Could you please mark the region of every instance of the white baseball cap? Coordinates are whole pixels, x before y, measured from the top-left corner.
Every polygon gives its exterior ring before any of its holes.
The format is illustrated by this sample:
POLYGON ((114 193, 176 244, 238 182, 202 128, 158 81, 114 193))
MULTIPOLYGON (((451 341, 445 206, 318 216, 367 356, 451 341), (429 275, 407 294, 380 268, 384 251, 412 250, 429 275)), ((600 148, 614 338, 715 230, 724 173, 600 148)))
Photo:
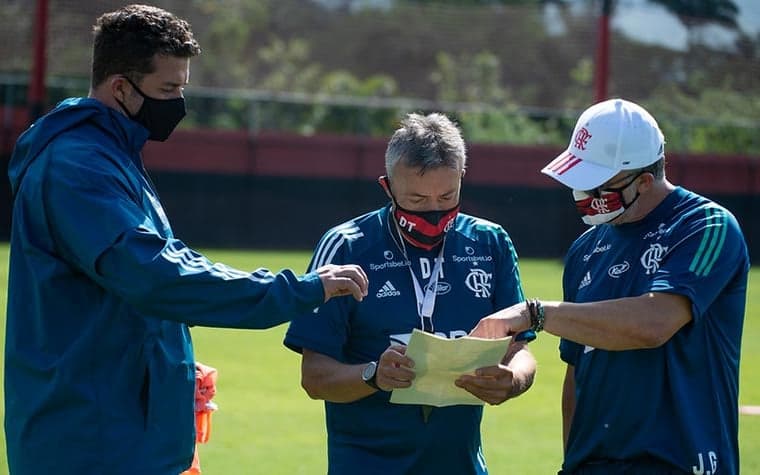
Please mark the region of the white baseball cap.
POLYGON ((633 170, 645 167, 664 157, 664 136, 654 118, 642 107, 634 103, 621 99, 611 99, 591 106, 583 112, 577 122, 568 148, 540 171, 575 190, 589 190, 599 187, 622 170, 633 170))

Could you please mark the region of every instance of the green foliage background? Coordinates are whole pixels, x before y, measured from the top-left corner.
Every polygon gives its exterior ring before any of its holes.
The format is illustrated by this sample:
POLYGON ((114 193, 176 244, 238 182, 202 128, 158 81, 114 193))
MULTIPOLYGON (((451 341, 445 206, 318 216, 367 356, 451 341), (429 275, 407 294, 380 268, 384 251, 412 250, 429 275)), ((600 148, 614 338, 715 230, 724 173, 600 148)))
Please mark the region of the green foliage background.
MULTIPOLYGON (((192 60, 188 115, 181 126, 279 131, 309 135, 319 133, 356 134, 386 137, 403 114, 412 111, 443 111, 458 118, 469 142, 565 146, 578 113, 594 101, 593 80, 597 20, 602 2, 550 0, 391 0, 384 2, 361 0, 155 0, 151 2, 189 20, 204 52, 192 60)), ((616 12, 632 3, 613 0, 609 94, 643 103, 657 118, 666 134, 668 151, 760 155, 760 33, 738 30, 736 19, 753 12, 738 11, 731 0, 690 1, 656 0, 637 2, 636 13, 652 13, 659 4, 670 12, 687 12, 673 17, 687 29, 688 43, 684 51, 646 42, 615 26, 616 12), (703 27, 717 23, 734 31, 733 43, 718 47, 710 44, 711 32, 703 27)), ((67 96, 87 94, 92 21, 100 14, 123 5, 119 0, 86 1, 53 3, 50 20, 51 38, 48 60, 50 105, 67 96)), ((31 57, 31 33, 34 2, 0 2, 0 103, 24 104, 31 57), (4 74, 17 78, 7 83, 4 74)), ((659 15, 670 15, 660 7, 659 15)))
MULTIPOLYGON (((192 331, 197 359, 219 369, 218 393, 215 400, 221 408, 214 416, 211 440, 200 448, 202 469, 205 475, 236 474, 293 474, 312 475, 326 472, 326 449, 322 402, 310 400, 300 387, 300 357, 281 346, 286 325, 265 331, 249 331, 196 328, 192 331)), ((486 407, 483 426, 484 450, 492 475, 543 475, 555 473, 561 463, 560 391, 564 370, 557 353, 558 339, 543 333, 531 346, 539 364, 537 378, 533 387, 523 396, 496 407, 486 407)), ((742 350, 740 404, 760 406, 760 269, 752 268, 742 350)), ((253 269, 259 267, 305 269, 310 254, 306 252, 266 252, 209 250, 205 253, 211 258, 242 269, 253 269)), ((526 295, 557 300, 561 296, 560 285, 561 265, 558 261, 525 259, 520 264, 526 295)), ((740 420, 740 444, 742 474, 760 473, 760 416, 741 415, 740 420)), ((0 285, 6 289, 8 245, 1 245, 0 251, 0 285)), ((4 438, 0 438, 0 474, 6 475, 4 438)), ((5 292, 0 303, 5 309, 5 292)), ((712 388, 694 388, 708 392, 712 388)))

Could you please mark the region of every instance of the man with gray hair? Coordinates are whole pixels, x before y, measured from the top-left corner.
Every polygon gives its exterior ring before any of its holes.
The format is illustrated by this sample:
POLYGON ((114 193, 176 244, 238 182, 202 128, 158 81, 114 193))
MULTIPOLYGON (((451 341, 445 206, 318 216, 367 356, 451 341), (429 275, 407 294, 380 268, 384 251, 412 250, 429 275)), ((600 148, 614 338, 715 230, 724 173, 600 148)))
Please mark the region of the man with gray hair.
MULTIPOLYGON (((332 228, 320 239, 311 263, 312 270, 328 263, 355 262, 367 271, 370 283, 368 295, 360 304, 332 301, 292 321, 284 344, 302 354, 302 385, 311 398, 325 400, 328 440, 328 473, 332 475, 355 474, 487 474, 480 436, 482 405, 459 405, 437 407, 391 404, 390 390, 409 387, 415 376, 413 361, 404 354, 414 328, 452 339, 466 335, 481 317, 523 300, 516 254, 510 239, 502 227, 488 221, 460 213, 460 190, 466 163, 466 148, 458 127, 442 114, 409 114, 392 137, 385 152, 386 174, 378 180, 391 202, 384 207, 332 228)), ((534 335, 530 332, 513 339, 500 365, 478 369, 476 375, 461 375, 455 384, 489 404, 499 404, 526 391, 532 383, 536 363, 524 343, 534 335)))
POLYGON ((568 149, 541 171, 572 189, 577 208, 586 223, 593 226, 574 242, 567 254, 563 280, 564 302, 528 301, 499 312, 482 320, 472 334, 481 337, 500 337, 528 329, 545 330, 561 338, 560 358, 567 363, 562 406, 565 453, 562 475, 698 475, 739 473, 738 432, 738 371, 749 265, 747 247, 735 217, 720 205, 667 181, 664 171, 664 137, 653 117, 639 105, 618 98, 591 106, 579 117, 568 149))

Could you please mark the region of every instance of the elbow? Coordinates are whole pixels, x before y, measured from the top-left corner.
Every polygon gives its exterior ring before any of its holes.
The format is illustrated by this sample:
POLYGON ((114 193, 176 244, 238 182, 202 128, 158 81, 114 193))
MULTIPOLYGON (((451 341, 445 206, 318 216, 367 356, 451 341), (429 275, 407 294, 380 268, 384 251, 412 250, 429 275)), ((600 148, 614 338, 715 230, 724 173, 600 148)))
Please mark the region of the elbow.
POLYGON ((639 335, 640 348, 645 349, 651 349, 660 347, 667 343, 672 337, 674 333, 671 329, 664 326, 665 325, 652 325, 639 335))
POLYGON ((643 302, 645 306, 637 307, 638 311, 642 318, 638 319, 636 335, 640 341, 640 348, 648 349, 661 347, 667 343, 681 328, 692 320, 692 312, 691 301, 686 297, 678 295, 659 294, 651 292, 635 299, 643 302))
POLYGON ((659 336, 653 336, 643 341, 641 345, 642 349, 652 349, 660 347, 664 345, 670 338, 663 338, 659 336))
POLYGON ((306 374, 302 374, 301 383, 302 387, 306 393, 311 399, 318 400, 324 399, 322 389, 318 378, 311 377, 306 374))

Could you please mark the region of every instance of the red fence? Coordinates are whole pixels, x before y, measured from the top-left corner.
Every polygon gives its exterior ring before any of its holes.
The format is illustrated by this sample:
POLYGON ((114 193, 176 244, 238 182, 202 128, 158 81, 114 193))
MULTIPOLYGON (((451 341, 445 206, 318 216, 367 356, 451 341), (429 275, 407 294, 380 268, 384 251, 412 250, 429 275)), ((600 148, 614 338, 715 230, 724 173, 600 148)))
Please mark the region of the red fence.
MULTIPOLYGON (((385 140, 365 137, 341 136, 301 136, 271 133, 261 133, 253 136, 244 131, 214 130, 177 130, 166 143, 150 142, 145 150, 145 161, 148 169, 159 171, 250 175, 276 177, 280 176, 346 179, 373 179, 384 173, 385 140)), ((667 153, 668 160, 667 173, 670 181, 701 193, 712 194, 760 195, 760 157, 721 155, 694 155, 667 153)), ((539 173, 540 168, 562 150, 554 148, 499 145, 471 144, 469 148, 469 159, 466 183, 491 186, 559 187, 557 183, 539 173)), ((5 108, 0 105, 0 155, 8 156, 19 133, 27 126, 27 114, 24 108, 5 108)))
MULTIPOLYGON (((202 130, 179 130, 165 143, 150 142, 145 149, 145 162, 157 184, 175 230, 192 243, 209 247, 288 248, 310 249, 322 233, 332 225, 381 205, 387 198, 371 182, 384 173, 385 140, 362 137, 321 136, 308 137, 267 133, 251 135, 243 131, 202 130), (279 230, 276 234, 261 232, 260 223, 251 217, 266 211, 266 227, 279 230), (209 224, 198 216, 213 217, 213 226, 209 224)), ((562 150, 551 148, 472 144, 470 148, 463 207, 470 213, 490 219, 507 227, 522 256, 543 257, 560 257, 575 237, 585 228, 574 214, 567 190, 538 171, 562 150)), ((735 213, 743 228, 754 260, 760 260, 760 222, 756 218, 760 212, 760 157, 738 156, 691 156, 669 153, 668 177, 673 182, 713 198, 735 213)), ((0 191, 5 198, 0 204, 0 238, 7 238, 10 230, 10 196, 7 180, 1 180, 0 191)), ((5 126, 0 156, 6 159, 18 131, 5 126)))
MULTIPOLYGON (((146 166, 149 170, 179 172, 250 175, 275 177, 279 176, 345 179, 374 179, 384 173, 385 140, 362 137, 318 136, 309 137, 266 133, 251 136, 243 131, 197 130, 179 130, 165 143, 150 142, 144 151, 146 166)), ((716 194, 760 195, 760 157, 715 155, 691 155, 668 153, 667 175, 672 182, 701 193, 716 194)), ((468 169, 465 181, 469 184, 495 186, 518 186, 542 188, 561 186, 553 180, 539 173, 540 169, 562 150, 552 148, 473 144, 469 148, 468 169)))

